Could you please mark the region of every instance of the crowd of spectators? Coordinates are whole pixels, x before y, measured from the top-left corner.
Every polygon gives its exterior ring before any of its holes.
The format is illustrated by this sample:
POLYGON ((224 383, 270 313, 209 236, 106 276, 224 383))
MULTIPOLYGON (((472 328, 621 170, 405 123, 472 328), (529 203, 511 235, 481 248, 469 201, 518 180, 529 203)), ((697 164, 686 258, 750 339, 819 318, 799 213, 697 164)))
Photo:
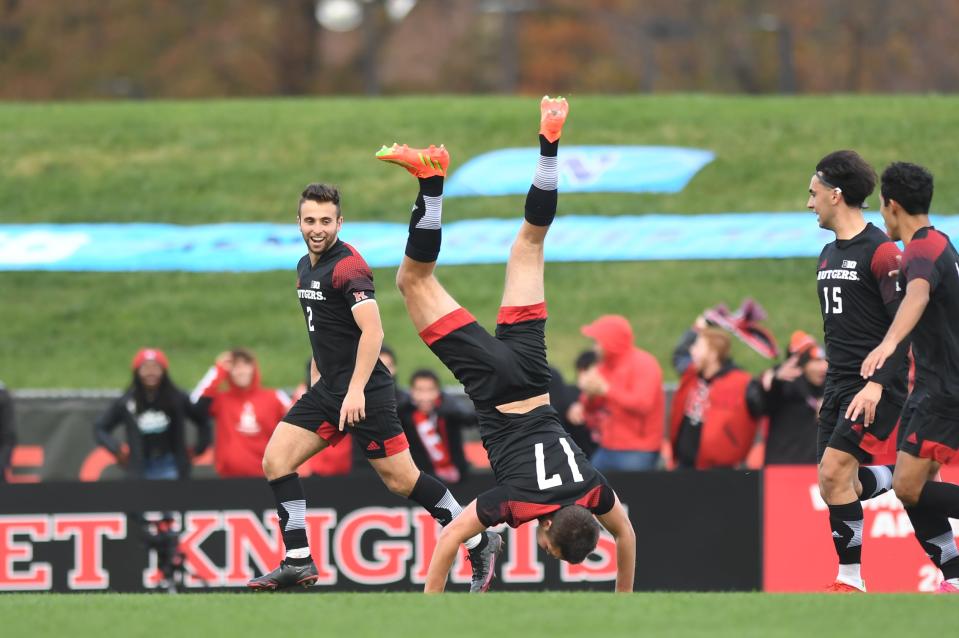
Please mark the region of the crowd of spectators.
MULTIPOLYGON (((815 463, 815 429, 827 367, 821 346, 807 333, 794 332, 784 358, 755 377, 738 366, 730 355, 736 338, 768 358, 777 357, 776 343, 760 323, 762 310, 749 301, 733 314, 720 305, 704 311, 680 337, 671 359, 678 381, 667 402, 661 366, 654 356, 637 345, 629 319, 619 315, 602 315, 580 330, 593 344, 575 359, 575 378, 569 381, 554 367, 550 399, 570 437, 601 471, 694 470, 815 463)), ((271 434, 293 402, 318 378, 318 371, 307 362, 303 381, 291 397, 281 390, 263 384, 255 354, 242 347, 220 354, 189 396, 171 380, 168 357, 159 349, 143 348, 132 359, 130 385, 94 423, 95 439, 131 477, 166 479, 189 478, 193 460, 212 446, 212 466, 219 477, 261 477, 263 453, 271 434)), ((484 463, 474 408, 462 393, 445 391, 438 375, 431 369, 417 369, 401 383, 395 353, 385 345, 380 357, 394 378, 397 410, 417 466, 445 482, 459 484, 484 463)), ((349 444, 329 448, 299 468, 300 475, 342 475, 365 468, 362 451, 349 444)), ((11 396, 0 383, 0 482, 9 476, 15 439, 11 396)))

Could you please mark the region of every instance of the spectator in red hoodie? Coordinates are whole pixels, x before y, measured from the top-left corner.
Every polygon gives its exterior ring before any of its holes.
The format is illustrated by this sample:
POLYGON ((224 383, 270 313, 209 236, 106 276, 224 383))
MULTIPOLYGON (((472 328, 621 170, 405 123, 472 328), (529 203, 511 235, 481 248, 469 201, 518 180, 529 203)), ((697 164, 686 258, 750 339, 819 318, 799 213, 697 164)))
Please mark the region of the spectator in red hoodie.
POLYGON ((214 448, 214 464, 217 474, 222 477, 262 477, 262 458, 267 443, 275 427, 284 417, 290 405, 290 398, 283 391, 261 387, 259 368, 253 353, 241 348, 220 354, 214 364, 193 391, 192 400, 208 411, 215 421, 214 448))
POLYGON ((673 459, 677 467, 703 469, 722 467, 735 467, 744 462, 755 438, 758 422, 749 412, 746 399, 746 389, 751 380, 751 375, 734 364, 730 356, 731 340, 730 334, 719 328, 710 326, 700 317, 693 328, 685 333, 674 351, 674 365, 681 378, 672 403, 670 422, 670 438, 673 459))
POLYGON ((594 373, 580 374, 580 383, 586 404, 601 402, 606 413, 601 425, 599 445, 591 460, 597 470, 629 471, 648 470, 657 468, 664 432, 664 418, 665 402, 662 370, 656 359, 649 353, 634 346, 632 327, 625 317, 617 315, 605 315, 580 329, 584 335, 594 340, 594 346, 599 357, 599 365, 593 368, 594 373))

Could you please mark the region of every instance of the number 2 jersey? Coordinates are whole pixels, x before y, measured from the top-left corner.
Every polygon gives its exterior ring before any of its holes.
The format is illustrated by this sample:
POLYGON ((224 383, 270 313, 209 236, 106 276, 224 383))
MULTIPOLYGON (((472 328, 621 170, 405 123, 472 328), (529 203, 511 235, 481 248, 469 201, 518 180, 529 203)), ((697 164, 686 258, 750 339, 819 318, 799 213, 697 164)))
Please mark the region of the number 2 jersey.
MULTIPOLYGON (((826 392, 857 392, 865 383, 860 374, 862 362, 883 339, 896 312, 899 302, 897 279, 889 273, 899 269, 899 249, 882 230, 869 223, 857 236, 847 240, 836 240, 826 245, 820 256, 817 276, 819 299, 823 318, 824 336, 828 366, 826 392)), ((871 379, 883 385, 885 395, 901 405, 906 397, 908 368, 905 360, 909 343, 905 341, 887 362, 871 379)))
POLYGON ((477 514, 480 521, 488 527, 504 522, 514 528, 568 505, 580 505, 599 515, 609 512, 615 503, 615 494, 603 475, 593 468, 584 454, 563 429, 556 411, 546 404, 523 414, 504 414, 492 408, 478 410, 482 437, 498 486, 477 497, 477 514))
MULTIPOLYGON (((338 239, 320 258, 314 267, 307 254, 297 264, 297 293, 302 307, 314 358, 321 376, 318 386, 328 391, 340 400, 345 396, 355 368, 357 351, 361 331, 353 316, 353 309, 361 304, 374 302, 375 297, 372 272, 356 249, 338 239)), ((377 403, 388 402, 394 398, 393 380, 383 363, 378 360, 365 387, 367 402, 377 403)))

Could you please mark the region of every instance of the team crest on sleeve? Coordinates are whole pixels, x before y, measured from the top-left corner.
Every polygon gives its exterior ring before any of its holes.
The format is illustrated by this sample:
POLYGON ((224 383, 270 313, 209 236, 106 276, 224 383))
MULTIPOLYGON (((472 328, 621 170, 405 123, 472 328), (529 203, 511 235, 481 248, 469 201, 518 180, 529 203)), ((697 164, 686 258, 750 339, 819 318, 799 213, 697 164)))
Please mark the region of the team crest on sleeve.
POLYGON ((355 291, 353 293, 356 303, 368 299, 367 295, 365 291, 355 291))

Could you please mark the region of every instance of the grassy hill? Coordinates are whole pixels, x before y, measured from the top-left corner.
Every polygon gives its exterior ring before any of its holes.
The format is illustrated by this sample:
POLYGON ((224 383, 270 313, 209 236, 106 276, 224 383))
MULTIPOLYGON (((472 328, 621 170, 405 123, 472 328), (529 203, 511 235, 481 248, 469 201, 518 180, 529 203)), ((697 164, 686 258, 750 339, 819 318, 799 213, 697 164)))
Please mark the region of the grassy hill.
MULTIPOLYGON (((382 142, 447 143, 455 166, 471 156, 497 148, 535 143, 536 99, 427 97, 421 98, 45 104, 0 104, 0 219, 4 222, 160 221, 188 224, 224 221, 292 221, 301 185, 320 179, 342 187, 347 224, 351 219, 405 221, 414 188, 405 173, 378 165, 371 157, 382 142)), ((943 97, 879 97, 765 98, 685 96, 655 97, 574 97, 564 144, 666 144, 711 148, 718 156, 678 195, 562 195, 559 213, 683 213, 802 210, 812 166, 825 152, 843 147, 855 147, 878 167, 898 157, 925 163, 940 177, 933 209, 944 214, 959 211, 959 159, 946 132, 959 126, 959 99, 943 97)), ((0 273, 0 378, 13 387, 116 387, 128 381, 128 359, 140 344, 158 345, 170 351, 175 379, 191 385, 219 350, 242 343, 260 353, 267 383, 292 386, 298 379, 309 350, 291 288, 291 271, 248 274, 129 273, 122 274, 0 273)), ((638 343, 657 355, 665 367, 674 341, 701 309, 721 300, 735 306, 745 296, 757 297, 772 314, 770 325, 784 341, 792 329, 820 330, 810 259, 754 261, 551 264, 548 271, 550 357, 568 372, 575 354, 588 345, 577 328, 600 313, 619 312, 633 320, 638 343)), ((388 341, 398 350, 401 376, 436 361, 415 337, 392 284, 393 270, 376 272, 388 341)), ((493 320, 502 285, 502 265, 444 268, 441 280, 487 324, 493 320)), ((448 199, 445 219, 518 215, 522 197, 448 199)), ((736 356, 756 370, 764 363, 741 347, 736 356)))

